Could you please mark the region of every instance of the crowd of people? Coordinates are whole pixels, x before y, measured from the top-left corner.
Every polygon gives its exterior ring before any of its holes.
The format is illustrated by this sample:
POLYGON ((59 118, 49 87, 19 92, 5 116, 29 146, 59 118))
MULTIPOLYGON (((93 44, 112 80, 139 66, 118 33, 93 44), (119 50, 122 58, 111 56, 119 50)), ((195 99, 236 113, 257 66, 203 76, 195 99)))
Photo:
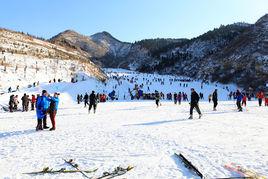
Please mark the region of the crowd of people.
POLYGON ((89 114, 91 110, 93 107, 93 112, 96 113, 97 105, 100 102, 106 102, 107 98, 108 97, 104 94, 95 94, 95 90, 94 92, 93 90, 89 96, 86 92, 84 96, 82 94, 78 94, 77 97, 77 103, 79 104, 83 102, 84 100, 84 106, 86 109, 87 105, 89 106, 88 111, 89 114))
MULTIPOLYGON (((111 78, 119 82, 113 86, 113 90, 109 93, 108 92, 98 93, 96 95, 95 90, 90 93, 81 94, 77 94, 77 104, 84 104, 85 109, 88 105, 88 113, 90 113, 93 109, 93 113, 96 113, 98 103, 103 102, 115 100, 119 99, 118 95, 115 90, 122 84, 122 79, 126 80, 131 83, 135 83, 133 90, 129 88, 128 91, 131 100, 137 99, 138 100, 155 100, 156 107, 159 107, 161 104, 161 100, 165 100, 172 101, 176 104, 181 104, 181 102, 189 102, 190 106, 190 114, 189 119, 193 119, 193 111, 196 110, 200 119, 202 115, 199 104, 199 100, 204 100, 204 94, 201 92, 198 93, 194 88, 191 88, 191 92, 190 99, 188 99, 188 95, 184 92, 166 93, 160 92, 156 90, 152 92, 150 88, 153 82, 160 83, 157 85, 165 85, 165 78, 153 78, 151 81, 145 77, 142 79, 143 83, 138 84, 140 81, 140 79, 133 77, 113 75, 111 78), (145 93, 146 89, 147 87, 147 93, 145 93)), ((41 95, 37 94, 37 95, 32 94, 31 96, 25 93, 20 99, 17 95, 11 95, 9 102, 9 111, 11 112, 18 111, 20 102, 21 100, 22 111, 24 112, 36 110, 37 118, 37 123, 36 130, 48 129, 47 122, 47 116, 50 116, 52 126, 49 130, 56 130, 56 125, 55 118, 57 113, 59 101, 59 93, 55 93, 52 97, 46 92, 48 91, 43 90, 41 95)), ((238 90, 234 92, 230 91, 228 87, 225 88, 229 93, 228 98, 236 101, 237 110, 240 112, 243 111, 242 106, 246 106, 248 101, 252 100, 252 98, 257 98, 259 106, 262 106, 264 100, 265 106, 268 106, 268 98, 263 91, 259 91, 255 96, 254 93, 242 92, 238 90)), ((216 88, 212 93, 208 95, 208 99, 209 103, 213 101, 213 111, 216 111, 218 106, 218 91, 216 88)), ((189 79, 178 79, 169 79, 168 84, 169 82, 171 86, 173 82, 179 82, 180 87, 188 87, 189 79)), ((60 78, 59 80, 54 79, 49 83, 53 82, 55 83, 57 82, 61 82, 60 78)), ((203 89, 204 83, 201 83, 201 89, 203 89)), ((124 99, 127 100, 125 94, 124 95, 124 99)))

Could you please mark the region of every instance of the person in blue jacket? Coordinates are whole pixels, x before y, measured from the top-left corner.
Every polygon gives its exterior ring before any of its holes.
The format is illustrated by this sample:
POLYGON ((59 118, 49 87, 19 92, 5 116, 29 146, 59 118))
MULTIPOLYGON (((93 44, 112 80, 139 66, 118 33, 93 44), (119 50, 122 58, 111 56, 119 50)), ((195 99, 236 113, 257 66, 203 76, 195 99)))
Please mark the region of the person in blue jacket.
POLYGON ((50 99, 49 113, 52 125, 52 128, 50 128, 50 131, 52 131, 56 129, 56 126, 55 119, 58 108, 59 102, 59 97, 57 97, 61 94, 57 93, 54 93, 54 96, 51 98, 50 99))
POLYGON ((238 90, 237 89, 236 96, 236 102, 238 109, 239 112, 243 111, 242 110, 241 102, 243 98, 243 97, 242 93, 238 90))
POLYGON ((45 90, 42 91, 42 96, 39 96, 37 99, 36 105, 37 121, 37 125, 36 129, 37 131, 39 130, 48 129, 49 127, 47 125, 47 112, 50 104, 50 100, 49 100, 47 91, 45 90), (42 127, 42 123, 43 121, 43 125, 42 127))

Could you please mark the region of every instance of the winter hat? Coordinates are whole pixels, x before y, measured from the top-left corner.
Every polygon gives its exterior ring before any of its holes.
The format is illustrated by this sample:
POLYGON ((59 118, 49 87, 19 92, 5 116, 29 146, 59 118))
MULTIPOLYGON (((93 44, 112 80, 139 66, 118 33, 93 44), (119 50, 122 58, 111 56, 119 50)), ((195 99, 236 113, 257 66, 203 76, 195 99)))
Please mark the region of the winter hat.
POLYGON ((42 94, 44 94, 48 92, 46 90, 42 90, 42 94))

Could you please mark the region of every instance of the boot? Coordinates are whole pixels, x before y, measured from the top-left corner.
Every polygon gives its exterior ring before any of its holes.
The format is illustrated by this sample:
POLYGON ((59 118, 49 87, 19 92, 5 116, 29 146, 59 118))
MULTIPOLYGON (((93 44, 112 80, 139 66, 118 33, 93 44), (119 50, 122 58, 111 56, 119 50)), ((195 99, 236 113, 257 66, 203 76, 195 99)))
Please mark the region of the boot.
POLYGON ((38 122, 36 127, 36 131, 41 130, 43 130, 42 125, 42 120, 38 120, 37 122, 38 122))
POLYGON ((43 120, 43 129, 48 129, 49 127, 47 125, 47 121, 46 116, 43 120))
POLYGON ((51 131, 55 130, 55 128, 53 127, 48 130, 51 131))
POLYGON ((199 119, 201 119, 202 115, 203 114, 199 114, 199 119))
POLYGON ((187 119, 193 119, 193 116, 191 114, 190 117, 187 119))

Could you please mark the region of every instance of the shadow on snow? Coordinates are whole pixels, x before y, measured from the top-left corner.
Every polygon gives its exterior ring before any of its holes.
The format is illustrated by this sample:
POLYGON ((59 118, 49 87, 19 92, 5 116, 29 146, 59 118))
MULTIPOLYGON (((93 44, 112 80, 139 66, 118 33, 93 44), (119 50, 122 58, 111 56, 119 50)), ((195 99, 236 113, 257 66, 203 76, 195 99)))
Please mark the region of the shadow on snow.
POLYGON ((36 130, 34 129, 31 129, 27 130, 15 131, 9 132, 5 132, 1 133, 0 131, 0 139, 3 138, 7 138, 15 136, 26 135, 33 134, 31 133, 36 133, 36 130))

